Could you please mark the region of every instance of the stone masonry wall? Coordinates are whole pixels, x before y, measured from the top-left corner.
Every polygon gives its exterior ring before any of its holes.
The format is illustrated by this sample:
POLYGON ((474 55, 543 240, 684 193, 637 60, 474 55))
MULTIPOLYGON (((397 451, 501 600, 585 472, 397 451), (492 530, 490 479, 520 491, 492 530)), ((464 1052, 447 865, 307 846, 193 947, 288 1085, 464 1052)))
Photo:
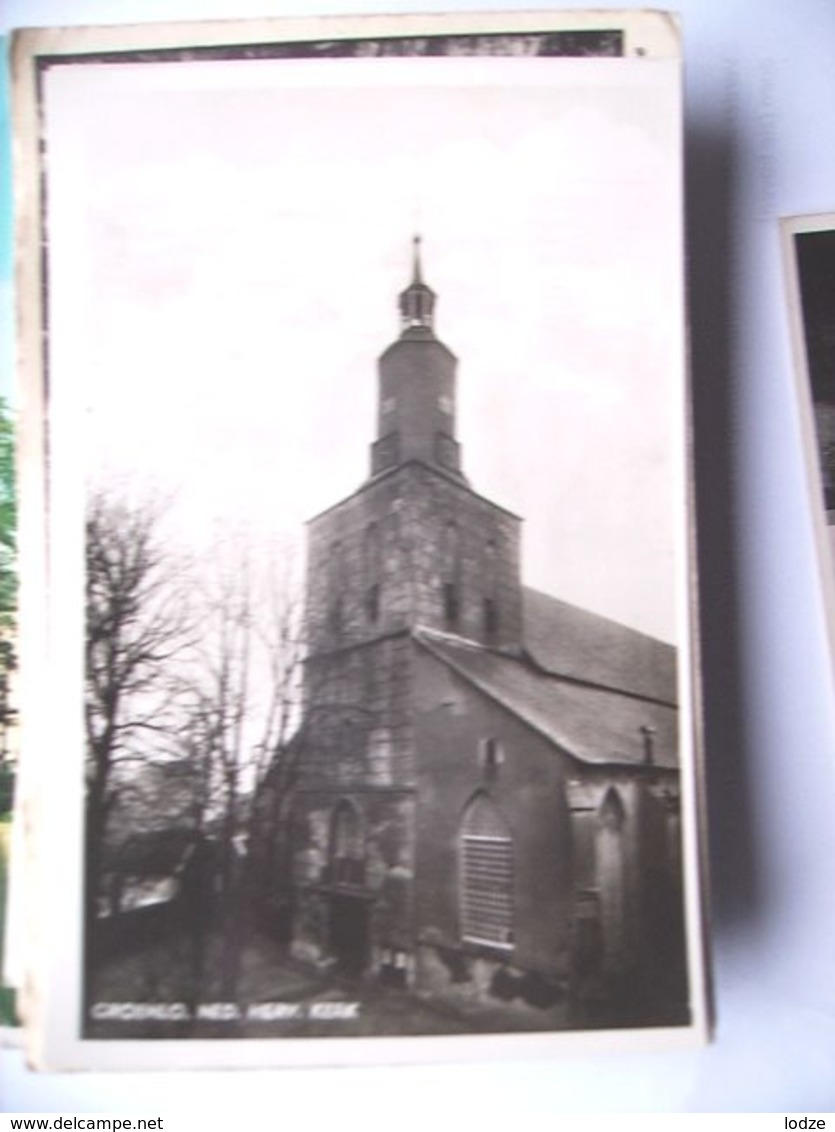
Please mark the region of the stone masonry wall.
POLYGON ((364 642, 380 636, 420 624, 504 648, 519 648, 521 632, 521 599, 519 553, 520 519, 473 492, 468 486, 416 462, 366 484, 359 491, 309 523, 307 622, 310 651, 314 655, 364 642), (448 604, 455 602, 457 617, 450 621, 448 604))
POLYGON ((413 782, 413 727, 410 707, 412 656, 410 641, 405 634, 384 638, 358 647, 310 659, 307 664, 304 739, 304 756, 299 765, 304 783, 335 788, 361 784, 382 787, 413 782))

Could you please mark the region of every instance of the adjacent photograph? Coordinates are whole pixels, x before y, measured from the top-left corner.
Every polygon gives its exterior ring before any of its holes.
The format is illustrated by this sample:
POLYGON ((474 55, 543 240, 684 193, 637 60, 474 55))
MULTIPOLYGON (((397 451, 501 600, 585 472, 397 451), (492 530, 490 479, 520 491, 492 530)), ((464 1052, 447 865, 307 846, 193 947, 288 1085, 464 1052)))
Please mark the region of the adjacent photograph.
POLYGON ((782 220, 781 228, 788 309, 795 369, 797 401, 801 425, 808 483, 808 498, 816 539, 818 572, 824 604, 831 651, 835 646, 835 468, 835 384, 833 377, 835 358, 835 213, 790 217, 782 220))
POLYGON ((445 1057, 445 1040, 475 1035, 667 1035, 669 1042, 703 1040, 706 1027, 699 870, 697 725, 682 236, 680 61, 677 34, 663 16, 531 15, 506 17, 415 17, 22 34, 17 43, 17 126, 27 160, 18 180, 27 410, 20 552, 39 559, 48 594, 42 637, 24 650, 24 694, 52 708, 23 746, 47 824, 38 830, 38 940, 64 928, 61 958, 41 945, 28 1024, 47 1064, 166 1064, 187 1048, 192 1063, 317 1060, 317 1039, 329 1039, 327 1060, 399 1057, 398 1041, 421 1037, 422 1056, 445 1057))

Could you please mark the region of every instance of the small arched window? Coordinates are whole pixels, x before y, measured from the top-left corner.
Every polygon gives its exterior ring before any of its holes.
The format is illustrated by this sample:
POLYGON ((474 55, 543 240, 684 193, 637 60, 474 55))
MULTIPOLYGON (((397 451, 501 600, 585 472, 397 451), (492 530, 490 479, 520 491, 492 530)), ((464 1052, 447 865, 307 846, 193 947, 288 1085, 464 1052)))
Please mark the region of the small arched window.
POLYGON ((513 842, 510 832, 499 810, 485 793, 478 793, 463 813, 459 834, 459 867, 461 935, 466 940, 510 949, 513 945, 513 899, 514 877, 513 842))
POLYGON ((479 741, 479 760, 484 778, 486 783, 491 783, 497 778, 500 766, 504 761, 504 751, 498 740, 492 736, 479 741))
POLYGON ((350 802, 344 800, 339 802, 332 815, 330 835, 329 870, 332 883, 341 884, 360 885, 364 883, 365 855, 360 817, 356 809, 350 802))
POLYGON ((599 819, 602 827, 616 833, 620 833, 625 819, 625 812, 624 805, 619 792, 615 787, 610 786, 607 791, 599 808, 599 819))

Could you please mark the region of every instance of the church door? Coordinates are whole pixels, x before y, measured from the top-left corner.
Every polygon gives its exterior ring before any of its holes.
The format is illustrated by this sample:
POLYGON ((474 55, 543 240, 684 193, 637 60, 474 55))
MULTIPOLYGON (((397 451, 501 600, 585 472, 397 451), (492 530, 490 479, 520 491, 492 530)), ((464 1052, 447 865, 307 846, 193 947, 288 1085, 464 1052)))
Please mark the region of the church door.
POLYGON ((336 959, 338 969, 344 974, 356 977, 363 974, 367 966, 369 954, 369 909, 367 901, 359 897, 337 894, 330 897, 329 924, 329 952, 336 959))

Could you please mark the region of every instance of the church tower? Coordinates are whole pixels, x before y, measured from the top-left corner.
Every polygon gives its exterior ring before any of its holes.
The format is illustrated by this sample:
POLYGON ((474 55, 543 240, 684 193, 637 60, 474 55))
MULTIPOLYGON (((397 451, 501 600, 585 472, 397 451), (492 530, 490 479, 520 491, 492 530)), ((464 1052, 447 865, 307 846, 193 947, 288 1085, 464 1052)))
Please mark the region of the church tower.
POLYGON ((451 475, 460 476, 460 448, 455 436, 455 393, 457 360, 450 350, 434 336, 435 293, 423 282, 420 255, 420 237, 414 239, 412 281, 399 297, 401 336, 384 352, 379 361, 378 437, 372 447, 372 476, 411 459, 442 469, 451 475))
POLYGON ((521 590, 519 568, 519 518, 474 492, 463 475, 455 422, 457 358, 435 335, 436 295, 423 279, 419 240, 415 239, 410 281, 398 298, 400 334, 379 358, 377 428, 371 447, 370 474, 357 490, 309 522, 306 620, 308 645, 302 727, 292 822, 293 949, 298 958, 336 965, 348 974, 375 973, 408 982, 414 978, 415 881, 420 842, 421 770, 426 758, 418 732, 427 697, 427 658, 416 636, 425 629, 515 656, 521 653, 521 590))
POLYGON ((420 238, 414 238, 410 281, 399 297, 400 336, 378 358, 377 434, 371 446, 370 476, 356 492, 312 520, 309 525, 307 611, 310 653, 314 656, 422 626, 455 634, 501 650, 519 650, 521 630, 521 592, 519 566, 519 518, 473 491, 463 473, 461 447, 456 436, 456 356, 435 334, 436 295, 423 279, 420 238))

